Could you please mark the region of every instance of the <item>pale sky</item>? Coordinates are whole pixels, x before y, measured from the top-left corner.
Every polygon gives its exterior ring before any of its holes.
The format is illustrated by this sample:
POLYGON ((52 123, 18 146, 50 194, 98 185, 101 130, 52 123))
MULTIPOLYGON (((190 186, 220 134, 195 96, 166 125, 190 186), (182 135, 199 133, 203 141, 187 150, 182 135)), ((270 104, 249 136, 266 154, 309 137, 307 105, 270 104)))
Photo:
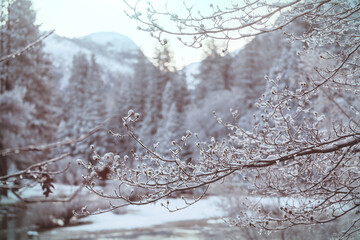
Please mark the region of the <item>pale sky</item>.
MULTIPOLYGON (((134 20, 129 19, 124 13, 125 5, 122 0, 32 0, 34 9, 37 13, 37 23, 41 25, 40 30, 50 30, 55 29, 55 33, 59 35, 71 38, 84 36, 96 32, 115 32, 120 33, 132 39, 142 50, 149 58, 152 58, 157 41, 147 33, 137 30, 138 23, 134 20)), ((171 49, 174 53, 175 63, 178 68, 189 63, 200 61, 204 56, 203 51, 186 47, 179 43, 175 37, 169 39, 171 49)), ((232 0, 191 0, 192 4, 197 4, 205 6, 209 6, 211 2, 216 4, 226 2, 228 3, 232 0)), ((241 42, 230 45, 230 51, 241 47, 242 43, 241 42)), ((157 4, 165 1, 161 0, 150 1, 157 4)), ((170 2, 175 1, 180 3, 180 0, 170 0, 170 2)))

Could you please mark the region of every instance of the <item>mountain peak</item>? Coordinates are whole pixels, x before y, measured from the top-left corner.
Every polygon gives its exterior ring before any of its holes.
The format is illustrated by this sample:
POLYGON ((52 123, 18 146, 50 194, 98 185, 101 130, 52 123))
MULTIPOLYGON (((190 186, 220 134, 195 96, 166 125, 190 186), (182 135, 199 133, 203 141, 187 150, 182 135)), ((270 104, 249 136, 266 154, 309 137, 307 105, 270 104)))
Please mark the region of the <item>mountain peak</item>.
POLYGON ((97 32, 85 36, 81 38, 79 39, 81 39, 94 42, 98 44, 106 47, 111 50, 113 50, 119 52, 135 50, 138 50, 138 46, 129 38, 126 36, 119 33, 113 32, 97 32))

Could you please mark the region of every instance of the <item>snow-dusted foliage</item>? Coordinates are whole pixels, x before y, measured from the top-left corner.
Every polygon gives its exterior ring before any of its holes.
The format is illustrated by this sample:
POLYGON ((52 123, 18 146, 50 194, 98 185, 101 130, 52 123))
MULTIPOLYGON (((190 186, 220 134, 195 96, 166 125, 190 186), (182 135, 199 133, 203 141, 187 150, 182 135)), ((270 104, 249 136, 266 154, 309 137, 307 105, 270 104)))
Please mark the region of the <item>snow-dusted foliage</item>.
POLYGON ((163 118, 160 122, 159 129, 157 133, 156 140, 159 144, 158 150, 160 154, 169 155, 170 153, 169 148, 171 148, 171 141, 179 139, 186 130, 185 127, 185 118, 187 111, 187 106, 189 103, 189 96, 184 77, 183 75, 173 75, 171 79, 167 82, 163 93, 162 100, 162 114, 163 118))
POLYGON ((143 140, 147 144, 151 145, 156 143, 156 138, 159 128, 161 128, 162 121, 165 116, 163 116, 163 94, 169 94, 164 92, 167 84, 171 79, 175 77, 175 73, 170 71, 173 70, 172 63, 172 58, 171 53, 168 47, 164 47, 162 48, 156 48, 155 50, 154 57, 156 68, 153 65, 150 69, 149 73, 149 80, 146 85, 146 90, 147 94, 145 98, 144 114, 143 119, 143 123, 141 129, 141 135, 143 140))
MULTIPOLYGON (((152 76, 157 69, 149 62, 141 51, 137 51, 135 61, 132 67, 134 70, 134 75, 130 78, 123 75, 119 75, 112 90, 108 94, 109 98, 108 101, 110 104, 109 118, 113 118, 108 122, 107 128, 109 131, 121 133, 123 132, 123 124, 121 119, 124 114, 126 114, 129 109, 134 109, 142 115, 142 118, 147 115, 145 109, 151 95, 149 90, 152 80, 152 76)), ((118 138, 109 137, 106 147, 106 150, 112 152, 128 152, 132 149, 136 149, 138 147, 126 137, 118 138)), ((139 129, 143 126, 143 121, 136 124, 139 129)), ((149 129, 152 125, 148 125, 149 129)))
MULTIPOLYGON (((359 89, 359 16, 360 4, 355 1, 343 1, 337 0, 309 1, 288 1, 268 4, 264 1, 246 1, 242 4, 233 4, 223 8, 210 4, 210 14, 193 12, 193 8, 183 5, 188 14, 181 16, 174 12, 158 12, 150 2, 137 1, 136 5, 128 4, 133 14, 129 14, 143 25, 139 29, 151 32, 163 45, 169 41, 163 38, 168 34, 179 35, 179 40, 190 46, 201 47, 205 38, 224 39, 228 41, 275 32, 271 38, 280 48, 270 54, 276 59, 256 57, 243 63, 244 68, 260 68, 259 72, 244 69, 238 87, 252 88, 252 81, 261 82, 264 77, 266 81, 265 93, 254 102, 259 110, 253 112, 252 126, 243 128, 242 122, 225 122, 216 113, 215 118, 229 133, 227 137, 213 138, 208 141, 187 130, 180 140, 172 141, 171 156, 164 156, 158 152, 155 145, 145 145, 137 135, 135 123, 139 120, 139 114, 131 110, 122 120, 128 134, 143 148, 124 156, 109 154, 99 157, 99 166, 80 163, 90 171, 84 178, 87 188, 106 198, 125 200, 124 204, 111 204, 109 210, 130 204, 147 204, 177 192, 199 188, 204 190, 204 194, 211 183, 222 180, 231 175, 237 175, 250 184, 253 194, 278 197, 285 196, 288 200, 281 202, 278 211, 268 211, 262 201, 243 200, 244 209, 228 222, 233 225, 243 225, 265 230, 281 230, 297 225, 309 225, 331 222, 339 218, 350 216, 359 209, 359 101, 357 96, 359 89), (93 178, 104 178, 118 181, 120 187, 111 193, 99 192, 93 187, 93 178), (186 161, 181 158, 181 153, 192 137, 196 141, 195 145, 199 154, 195 161, 186 161), (142 189, 145 193, 137 197, 129 189, 142 189), (130 160, 138 164, 135 168, 129 168, 125 163, 130 160), (166 19, 175 26, 164 27, 166 19), (275 31, 285 31, 282 38, 275 31), (264 69, 268 74, 259 80, 264 69), (141 4, 150 5, 143 8, 141 4)), ((356 218, 339 235, 345 237, 356 235, 359 230, 360 218, 356 218)), ((248 96, 254 98, 259 90, 254 82, 256 90, 248 96)), ((239 112, 233 111, 234 118, 242 120, 239 112)), ((184 199, 185 206, 195 203, 184 199)), ((245 94, 247 89, 240 89, 239 94, 245 94)), ((249 54, 255 54, 255 50, 248 48, 249 54)), ((162 111, 157 107, 157 115, 162 111)), ((195 201, 203 197, 201 193, 195 201)))
MULTIPOLYGON (((1 93, 20 87, 26 89, 24 93, 23 101, 32 104, 34 108, 27 123, 28 135, 22 135, 28 139, 31 135, 32 140, 26 144, 35 143, 42 143, 38 140, 53 140, 53 133, 57 123, 56 118, 59 113, 56 107, 56 103, 59 99, 56 91, 54 79, 51 70, 51 64, 42 49, 42 45, 38 44, 29 52, 0 63, 1 69, 1 93)), ((37 26, 34 25, 35 15, 31 7, 31 1, 4 1, 2 7, 2 13, 5 15, 1 27, 2 32, 1 45, 1 55, 6 55, 14 52, 37 40, 40 36, 37 26)))
MULTIPOLYGON (((91 191, 110 200, 109 208, 93 212, 83 208, 81 214, 97 214, 131 204, 143 205, 186 191, 194 193, 190 200, 184 197, 184 208, 202 199, 211 184, 228 180, 230 176, 242 184, 252 196, 239 200, 242 207, 227 220, 231 225, 251 227, 262 230, 282 230, 298 225, 312 225, 332 222, 341 218, 353 218, 338 235, 346 238, 359 235, 360 219, 357 214, 360 206, 359 149, 360 140, 359 51, 360 4, 356 1, 326 0, 285 1, 273 2, 250 0, 224 8, 211 4, 208 10, 198 12, 184 3, 185 14, 171 11, 170 7, 160 12, 148 2, 140 0, 134 5, 128 4, 131 16, 139 21, 139 29, 150 33, 166 47, 155 50, 154 67, 140 52, 134 65, 134 75, 124 77, 120 72, 118 82, 110 86, 111 90, 104 90, 101 70, 94 57, 80 54, 74 56, 72 71, 64 96, 65 101, 63 118, 58 131, 59 140, 92 135, 76 145, 62 144, 72 155, 71 160, 78 158, 79 168, 71 167, 63 181, 81 183, 91 191), (198 85, 189 95, 183 76, 172 69, 172 59, 165 35, 178 35, 181 42, 192 47, 202 47, 204 39, 225 39, 229 45, 232 40, 251 37, 251 41, 237 54, 221 57, 212 41, 207 47, 207 58, 200 64, 198 73, 194 76, 198 85), (105 116, 114 118, 117 125, 107 125, 115 141, 111 145, 102 133, 89 131, 104 121, 105 116), (112 182, 117 187, 107 192, 97 186, 97 180, 112 182), (268 208, 268 198, 279 199, 277 208, 268 208)), ((1 149, 11 144, 21 145, 25 136, 34 135, 34 140, 51 138, 53 124, 43 123, 55 115, 56 108, 51 107, 54 98, 44 93, 53 88, 47 84, 49 69, 41 50, 41 44, 30 52, 1 62, 1 149)), ((24 13, 23 5, 28 10, 30 2, 26 0, 10 0, 1 2, 1 56, 11 54, 31 42, 38 39, 37 28, 32 24, 22 27, 25 22, 33 23, 34 12, 24 13), (33 39, 27 39, 10 27, 15 24, 33 39), (7 26, 12 17, 21 20, 7 26)), ((45 196, 51 194, 52 179, 42 162, 14 175, 20 179, 39 169, 34 176, 41 182, 45 196)), ((170 210, 180 210, 167 203, 163 205, 170 210)), ((68 155, 62 155, 48 162, 53 163, 68 155)), ((6 162, 2 158, 1 168, 7 170, 6 162)))
MULTIPOLYGON (((60 115, 59 106, 60 99, 57 91, 56 84, 52 70, 52 66, 43 50, 43 44, 37 40, 41 38, 38 28, 35 24, 35 12, 33 11, 31 1, 25 0, 3 0, 0 6, 0 54, 1 58, 0 67, 0 93, 1 103, 0 144, 1 149, 15 148, 28 145, 36 145, 54 141, 57 126, 59 122, 57 117, 60 115)), ((7 162, 12 161, 19 168, 23 168, 32 164, 46 160, 50 155, 46 151, 36 154, 30 153, 18 155, 1 154, 0 160, 1 176, 7 175, 7 162)), ((9 186, 1 184, 5 189, 9 186)))
POLYGON ((69 78, 71 74, 72 58, 79 52, 86 54, 90 59, 91 55, 95 55, 96 59, 102 70, 102 77, 105 84, 112 84, 112 82, 118 78, 118 74, 128 77, 133 75, 133 69, 132 65, 136 62, 136 54, 139 50, 133 41, 126 37, 118 33, 99 32, 79 38, 68 38, 56 35, 56 32, 44 40, 44 51, 50 55, 50 59, 55 68, 54 70, 56 75, 60 80, 60 87, 63 89, 68 83, 69 78))
MULTIPOLYGON (((103 82, 100 74, 101 70, 96 61, 95 56, 91 57, 90 62, 85 55, 80 53, 74 56, 73 61, 72 73, 65 94, 63 117, 62 121, 59 127, 58 134, 59 140, 66 139, 73 139, 87 134, 89 131, 105 121, 107 116, 105 105, 105 99, 103 82)), ((91 163, 90 146, 92 144, 97 146, 97 151, 101 153, 105 151, 105 147, 107 131, 105 129, 101 129, 82 142, 68 146, 64 146, 63 150, 71 153, 72 163, 74 159, 81 158, 91 163)), ((63 176, 63 181, 67 183, 77 183, 81 181, 79 168, 73 167, 63 176)), ((67 163, 62 162, 62 166, 67 163)))
POLYGON ((226 62, 227 58, 222 58, 219 53, 219 48, 216 46, 214 41, 209 41, 206 46, 206 51, 205 53, 207 57, 202 61, 199 67, 199 73, 195 76, 199 82, 195 90, 195 96, 196 102, 201 102, 206 96, 212 92, 225 89, 230 90, 230 85, 229 80, 224 73, 229 73, 229 67, 227 70, 224 66, 226 62))

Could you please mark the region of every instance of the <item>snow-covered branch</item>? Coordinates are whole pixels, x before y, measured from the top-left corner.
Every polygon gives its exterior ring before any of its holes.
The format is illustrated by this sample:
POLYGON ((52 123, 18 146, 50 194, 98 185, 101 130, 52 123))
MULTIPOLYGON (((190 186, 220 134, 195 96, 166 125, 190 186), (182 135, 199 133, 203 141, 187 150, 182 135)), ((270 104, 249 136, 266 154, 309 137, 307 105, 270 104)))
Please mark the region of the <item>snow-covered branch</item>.
POLYGON ((109 118, 86 133, 81 136, 76 138, 68 139, 58 142, 40 145, 33 145, 20 147, 4 149, 0 150, 0 155, 2 156, 6 156, 12 154, 18 154, 22 152, 31 151, 42 151, 67 145, 76 144, 74 143, 80 142, 102 129, 104 129, 104 126, 110 121, 115 118, 117 117, 115 116, 109 118))
MULTIPOLYGON (((204 140, 189 131, 178 140, 172 142, 172 148, 166 153, 160 152, 157 143, 152 147, 136 132, 140 115, 131 110, 122 120, 127 134, 111 133, 115 137, 130 137, 141 147, 121 156, 111 152, 101 156, 94 150, 95 164, 79 162, 88 172, 84 179, 87 189, 111 201, 122 200, 120 204, 111 203, 109 208, 93 213, 83 211, 83 215, 100 213, 131 204, 144 205, 172 195, 195 189, 203 190, 193 199, 201 199, 210 184, 235 175, 242 178, 243 182, 251 185, 251 192, 259 196, 274 196, 286 198, 278 211, 269 211, 261 201, 244 201, 245 209, 229 222, 234 225, 249 226, 265 230, 281 230, 297 225, 308 225, 331 222, 355 212, 359 206, 360 177, 359 170, 360 127, 358 94, 359 90, 359 48, 360 4, 355 1, 325 0, 321 1, 287 1, 278 3, 255 0, 226 6, 209 4, 209 9, 198 9, 184 1, 174 7, 174 2, 169 2, 160 10, 150 2, 137 1, 133 4, 124 0, 129 8, 128 15, 139 22, 139 29, 148 32, 163 44, 169 42, 165 35, 176 35, 181 42, 190 47, 201 47, 204 39, 221 39, 228 42, 243 38, 269 34, 276 38, 277 31, 282 31, 291 45, 284 45, 280 60, 299 63, 299 68, 295 74, 290 74, 289 66, 281 68, 276 60, 270 59, 273 71, 264 77, 267 81, 266 92, 252 104, 257 106, 250 130, 243 128, 236 119, 233 124, 225 122, 214 113, 217 122, 229 131, 228 138, 204 140), (96 188, 96 179, 117 181, 119 187, 112 192, 104 192, 96 188), (198 157, 190 160, 182 158, 187 145, 192 143, 198 152, 198 157), (136 163, 135 168, 126 162, 136 163)), ((358 218, 342 235, 346 237, 359 230, 358 218)), ((243 117, 234 112, 233 116, 243 117)))
POLYGON ((21 55, 26 52, 31 50, 33 48, 38 44, 42 42, 44 39, 48 37, 55 32, 55 30, 49 31, 51 32, 46 33, 35 41, 20 49, 12 53, 5 56, 0 57, 0 62, 6 61, 10 59, 14 58, 21 55))

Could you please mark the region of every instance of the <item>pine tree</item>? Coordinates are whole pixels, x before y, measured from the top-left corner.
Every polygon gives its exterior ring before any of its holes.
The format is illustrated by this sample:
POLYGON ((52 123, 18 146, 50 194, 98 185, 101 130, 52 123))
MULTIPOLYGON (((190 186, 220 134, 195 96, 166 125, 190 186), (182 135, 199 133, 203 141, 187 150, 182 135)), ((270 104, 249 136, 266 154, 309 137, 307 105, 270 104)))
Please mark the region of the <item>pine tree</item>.
POLYGON ((163 118, 162 113, 162 96, 166 85, 174 76, 173 70, 176 70, 172 65, 172 54, 170 50, 168 45, 166 45, 161 48, 156 48, 155 51, 155 58, 154 56, 156 66, 158 71, 154 71, 152 77, 151 87, 152 89, 150 93, 153 99, 153 105, 152 103, 156 115, 156 111, 159 115, 157 116, 158 120, 163 118))
POLYGON ((201 62, 199 69, 199 73, 195 77, 200 80, 199 84, 197 85, 195 93, 195 97, 196 101, 205 99, 208 94, 214 91, 225 89, 229 89, 229 79, 224 79, 223 59, 218 52, 219 50, 214 41, 209 41, 206 47, 205 53, 207 57, 201 62))
MULTIPOLYGON (((12 105, 17 107, 8 107, 9 111, 6 115, 12 118, 24 119, 25 122, 15 126, 16 120, 1 118, 5 122, 13 122, 11 129, 4 129, 5 125, 1 124, 1 148, 7 147, 10 148, 22 145, 34 145, 54 141, 58 123, 59 109, 59 94, 56 89, 56 84, 54 76, 52 72, 52 66, 46 55, 43 51, 43 44, 39 43, 30 50, 22 54, 6 60, 0 63, 0 82, 1 96, 8 106, 12 105), (13 93, 15 98, 8 98, 9 93, 13 93), (24 124, 26 128, 21 127, 24 124), (20 116, 27 116, 26 118, 20 116)), ((1 1, 0 28, 0 56, 5 56, 11 54, 35 41, 41 36, 37 25, 35 25, 35 14, 30 0, 1 1)), ((5 162, 11 160, 15 161, 19 168, 24 168, 28 164, 44 160, 48 157, 47 153, 37 154, 31 154, 27 154, 19 155, 15 158, 7 157, 7 160, 2 159, 3 169, 7 168, 5 162)), ((6 114, 2 112, 1 115, 6 114)))
MULTIPOLYGON (((111 118, 107 125, 107 129, 108 129, 115 133, 119 133, 125 135, 125 131, 123 127, 123 123, 122 119, 127 113, 131 109, 130 105, 131 93, 131 80, 120 76, 114 87, 111 93, 109 93, 111 105, 110 110, 108 113, 108 118, 111 118)), ((130 149, 134 149, 134 144, 127 138, 115 138, 108 135, 107 142, 107 151, 117 153, 129 153, 130 149)))
MULTIPOLYGON (((85 135, 104 121, 107 115, 105 105, 105 100, 103 82, 100 75, 101 71, 100 67, 96 62, 95 56, 92 56, 90 62, 85 54, 79 53, 73 56, 73 62, 71 76, 66 90, 64 110, 64 118, 59 130, 59 134, 60 140, 67 138, 78 138, 85 135)), ((64 148, 65 151, 71 151, 72 160, 81 159, 85 161, 91 161, 92 152, 89 146, 94 145, 96 150, 100 153, 105 151, 106 133, 105 129, 97 132, 83 141, 64 148)), ((76 183, 80 180, 77 168, 71 168, 63 180, 68 183, 76 183)))
MULTIPOLYGON (((129 78, 121 75, 120 74, 113 88, 111 93, 109 93, 111 106, 108 116, 113 118, 108 125, 108 129, 114 132, 124 134, 125 136, 122 119, 128 112, 131 109, 140 114, 140 121, 136 123, 136 128, 141 129, 144 123, 145 115, 146 117, 145 107, 146 103, 149 98, 149 87, 150 77, 149 72, 153 67, 141 51, 138 51, 136 55, 136 61, 133 66, 134 71, 134 75, 129 78)), ((130 149, 136 149, 138 146, 127 138, 117 138, 109 137, 107 143, 107 150, 116 153, 124 153, 129 154, 130 149)), ((132 165, 132 162, 128 163, 132 165)))
MULTIPOLYGON (((91 129, 103 123, 106 119, 107 115, 107 111, 105 103, 104 83, 101 76, 101 68, 97 62, 94 54, 91 57, 88 77, 86 85, 88 89, 86 92, 88 96, 87 97, 86 111, 85 115, 87 116, 87 129, 91 129)), ((90 143, 95 146, 97 151, 101 153, 105 152, 107 133, 106 129, 101 129, 92 136, 90 143)))
POLYGON ((130 91, 131 93, 130 98, 130 102, 129 106, 130 108, 144 116, 145 112, 145 104, 147 96, 147 92, 149 79, 149 75, 148 74, 150 66, 148 61, 144 55, 141 51, 138 51, 136 59, 136 62, 134 66, 134 76, 130 84, 130 91))
MULTIPOLYGON (((70 139, 77 138, 86 133, 87 130, 84 125, 85 121, 84 119, 85 115, 86 98, 85 93, 86 80, 88 76, 89 68, 89 62, 84 54, 79 53, 73 56, 71 75, 65 92, 63 110, 63 118, 58 131, 59 140, 70 139)), ((72 145, 63 147, 63 151, 71 153, 71 161, 73 161, 80 157, 83 159, 84 155, 83 154, 87 151, 91 150, 85 146, 88 146, 82 142, 80 143, 76 143, 72 145)), ((60 180, 65 183, 76 184, 81 179, 76 176, 81 174, 79 168, 73 167, 68 170, 67 175, 62 175, 60 180)), ((68 163, 62 162, 58 162, 59 168, 62 168, 68 163)))
POLYGON ((155 51, 155 55, 154 59, 157 67, 149 67, 149 80, 147 83, 147 94, 145 106, 145 114, 140 134, 141 138, 145 140, 147 144, 154 144, 156 137, 157 132, 161 124, 163 118, 162 103, 163 98, 163 94, 166 84, 173 78, 174 74, 171 70, 173 70, 172 65, 172 59, 171 52, 168 46, 164 46, 163 48, 157 48, 155 51))
POLYGON ((166 116, 166 118, 164 118, 162 127, 158 129, 158 134, 157 139, 159 142, 159 148, 157 152, 165 156, 170 154, 169 148, 170 150, 172 146, 169 144, 173 141, 179 142, 182 134, 186 133, 185 132, 182 127, 183 127, 183 123, 184 115, 178 112, 177 109, 176 102, 173 102, 170 106, 170 107, 166 116), (181 134, 180 129, 183 130, 181 134))
POLYGON ((160 143, 159 151, 163 154, 167 154, 170 146, 164 144, 174 141, 180 141, 181 136, 184 135, 186 130, 184 125, 185 117, 185 111, 186 107, 189 103, 189 95, 186 84, 184 75, 176 75, 174 74, 172 79, 167 82, 163 95, 162 102, 162 114, 163 118, 160 122, 158 131, 157 138, 160 143))
MULTIPOLYGON (((58 122, 56 120, 59 114, 58 104, 59 100, 59 92, 56 92, 56 82, 53 75, 51 63, 43 50, 43 44, 39 43, 32 50, 13 59, 4 63, 7 67, 7 77, 5 81, 6 90, 11 90, 16 86, 20 86, 26 88, 26 93, 24 97, 24 101, 33 104, 35 109, 32 113, 32 121, 28 124, 31 131, 30 137, 39 136, 38 141, 48 141, 53 138, 56 127, 58 122)), ((36 17, 35 13, 32 9, 32 3, 28 0, 15 0, 10 4, 8 12, 8 21, 6 33, 7 41, 7 53, 11 53, 38 39, 40 35, 38 28, 34 23, 36 17)))

